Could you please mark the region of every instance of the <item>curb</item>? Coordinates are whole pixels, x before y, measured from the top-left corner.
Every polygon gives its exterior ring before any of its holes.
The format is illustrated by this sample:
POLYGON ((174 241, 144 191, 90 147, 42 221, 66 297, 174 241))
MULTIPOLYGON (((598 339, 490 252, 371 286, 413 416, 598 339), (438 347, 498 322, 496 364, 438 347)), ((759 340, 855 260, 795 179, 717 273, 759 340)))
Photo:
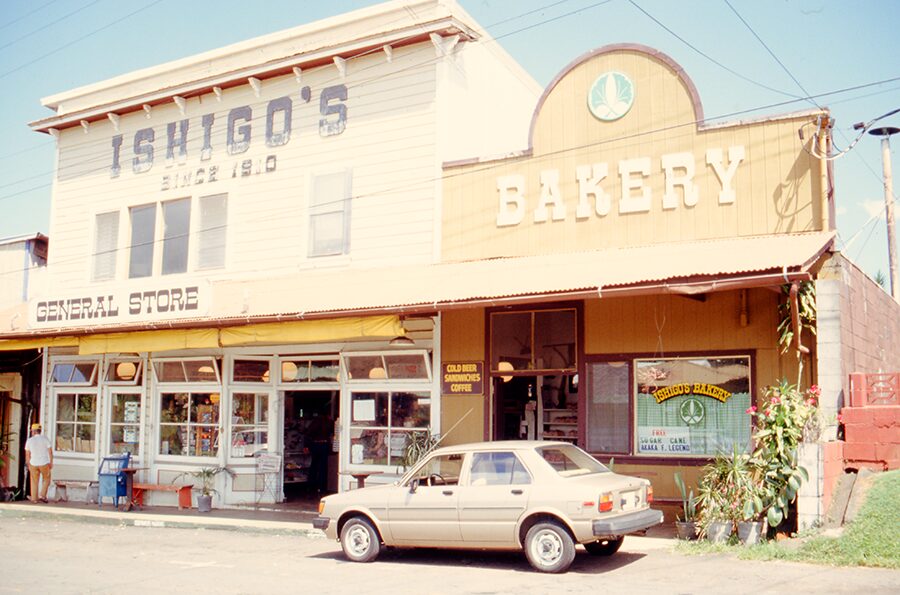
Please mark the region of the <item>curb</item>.
POLYGON ((0 507, 0 518, 33 518, 61 520, 118 526, 224 530, 299 536, 317 539, 324 539, 324 533, 311 527, 310 523, 227 518, 219 517, 200 518, 161 514, 112 511, 77 510, 49 507, 38 508, 33 505, 4 503, 0 507))

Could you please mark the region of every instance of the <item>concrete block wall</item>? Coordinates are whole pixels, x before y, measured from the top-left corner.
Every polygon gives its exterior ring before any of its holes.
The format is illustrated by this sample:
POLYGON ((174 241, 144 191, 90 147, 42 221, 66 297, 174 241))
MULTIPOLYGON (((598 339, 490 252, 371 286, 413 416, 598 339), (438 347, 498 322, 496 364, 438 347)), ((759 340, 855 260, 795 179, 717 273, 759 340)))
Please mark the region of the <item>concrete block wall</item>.
POLYGON ((842 456, 844 443, 839 441, 810 443, 801 444, 798 453, 798 464, 806 469, 809 475, 809 481, 802 483, 797 498, 798 529, 802 530, 814 527, 823 519, 831 503, 834 490, 844 469, 842 456))

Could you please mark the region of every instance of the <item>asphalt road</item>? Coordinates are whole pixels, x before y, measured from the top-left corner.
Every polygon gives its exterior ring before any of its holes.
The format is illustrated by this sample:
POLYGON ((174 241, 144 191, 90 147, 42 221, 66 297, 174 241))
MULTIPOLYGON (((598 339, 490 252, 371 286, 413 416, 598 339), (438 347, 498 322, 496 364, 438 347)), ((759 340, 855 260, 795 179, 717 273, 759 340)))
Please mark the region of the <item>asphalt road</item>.
POLYGON ((444 552, 435 550, 387 551, 373 564, 355 564, 344 561, 338 544, 320 538, 220 530, 111 526, 66 519, 21 518, 6 514, 0 516, 0 593, 308 593, 316 595, 334 593, 396 594, 593 593, 830 593, 897 593, 900 588, 900 571, 836 568, 776 562, 748 562, 721 556, 684 556, 670 551, 666 542, 628 537, 621 551, 611 558, 595 558, 580 550, 570 571, 563 575, 544 575, 532 571, 521 553, 444 552))

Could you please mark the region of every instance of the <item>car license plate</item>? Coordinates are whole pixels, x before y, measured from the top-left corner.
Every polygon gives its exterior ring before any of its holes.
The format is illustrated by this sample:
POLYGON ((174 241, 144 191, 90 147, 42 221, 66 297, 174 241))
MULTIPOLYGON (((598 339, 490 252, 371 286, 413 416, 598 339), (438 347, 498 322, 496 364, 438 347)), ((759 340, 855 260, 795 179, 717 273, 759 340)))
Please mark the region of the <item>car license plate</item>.
POLYGON ((621 492, 621 509, 624 511, 628 511, 637 509, 640 502, 640 495, 639 491, 621 492))

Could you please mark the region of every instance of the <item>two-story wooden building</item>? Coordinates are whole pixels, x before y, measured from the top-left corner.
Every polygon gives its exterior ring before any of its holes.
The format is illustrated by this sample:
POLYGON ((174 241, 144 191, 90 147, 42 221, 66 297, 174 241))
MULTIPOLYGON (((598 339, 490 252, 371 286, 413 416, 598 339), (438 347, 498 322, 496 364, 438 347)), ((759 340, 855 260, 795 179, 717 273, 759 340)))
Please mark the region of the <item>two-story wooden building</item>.
MULTIPOLYGON (((47 347, 42 419, 56 448, 54 476, 70 479, 94 479, 100 458, 110 453, 131 452, 144 483, 165 483, 200 467, 227 465, 236 475, 217 477, 221 505, 278 500, 351 483, 340 471, 398 472, 412 432, 440 431, 440 317, 436 307, 405 307, 424 281, 409 272, 435 263, 440 256, 443 162, 471 154, 507 152, 526 140, 519 123, 528 118, 541 88, 454 2, 404 0, 386 3, 44 98, 54 115, 31 124, 35 131, 55 136, 59 159, 53 188, 48 291, 29 302, 27 326, 3 334, 5 350, 25 345, 47 347)), ((173 494, 158 493, 156 502, 172 502, 173 494)))

